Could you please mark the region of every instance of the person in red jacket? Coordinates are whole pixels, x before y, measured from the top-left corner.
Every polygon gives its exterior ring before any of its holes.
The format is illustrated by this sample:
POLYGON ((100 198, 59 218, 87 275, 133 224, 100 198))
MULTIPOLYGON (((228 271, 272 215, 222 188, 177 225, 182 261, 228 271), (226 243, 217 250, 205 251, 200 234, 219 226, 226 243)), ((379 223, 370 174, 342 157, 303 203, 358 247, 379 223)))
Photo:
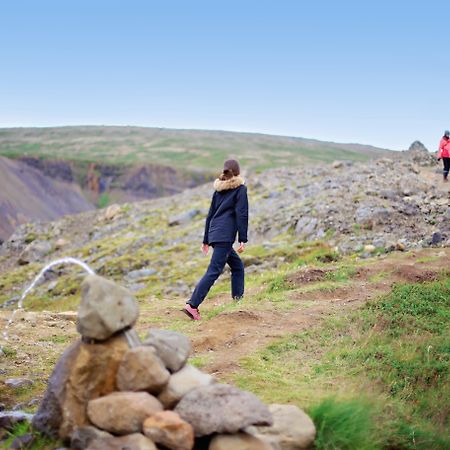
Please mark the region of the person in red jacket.
POLYGON ((444 182, 448 182, 448 176, 450 169, 450 131, 446 130, 444 134, 440 141, 438 152, 438 160, 442 158, 444 168, 443 169, 443 178, 444 182))

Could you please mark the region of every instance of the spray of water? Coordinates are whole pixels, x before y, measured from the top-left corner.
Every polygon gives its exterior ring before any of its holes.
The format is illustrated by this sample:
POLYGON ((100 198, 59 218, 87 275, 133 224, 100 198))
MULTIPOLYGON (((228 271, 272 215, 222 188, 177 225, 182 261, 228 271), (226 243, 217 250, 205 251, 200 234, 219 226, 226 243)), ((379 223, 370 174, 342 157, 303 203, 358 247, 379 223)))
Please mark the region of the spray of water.
MULTIPOLYGON (((3 336, 6 341, 8 341, 8 333, 9 327, 13 324, 15 316, 19 310, 23 310, 23 302, 26 297, 40 279, 48 270, 57 265, 64 264, 73 264, 77 265, 81 267, 89 274, 96 274, 86 263, 75 258, 69 257, 65 257, 51 262, 43 268, 28 287, 23 293, 18 303, 17 308, 13 312, 10 319, 8 321, 4 331, 3 332, 3 336)), ((1 354, 1 347, 0 352, 1 354)))

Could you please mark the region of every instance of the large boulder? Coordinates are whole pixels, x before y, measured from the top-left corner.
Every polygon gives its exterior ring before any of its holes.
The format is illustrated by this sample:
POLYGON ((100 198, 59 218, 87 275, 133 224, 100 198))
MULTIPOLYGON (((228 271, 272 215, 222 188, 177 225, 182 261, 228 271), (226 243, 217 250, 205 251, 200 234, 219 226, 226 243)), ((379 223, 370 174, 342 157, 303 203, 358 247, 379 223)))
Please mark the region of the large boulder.
POLYGON ((259 438, 245 433, 239 433, 232 435, 220 434, 215 436, 210 443, 209 450, 273 450, 277 447, 272 447, 270 444, 259 438))
POLYGON ((117 385, 120 390, 125 391, 147 391, 153 394, 158 394, 162 390, 169 380, 170 374, 165 367, 153 348, 144 346, 140 346, 131 349, 125 354, 118 371, 117 376, 117 385))
POLYGON ((210 375, 202 372, 193 366, 189 365, 185 365, 182 369, 171 376, 168 383, 164 389, 160 394, 158 398, 166 408, 172 408, 180 401, 183 396, 193 389, 211 384, 214 382, 214 378, 210 375))
POLYGON ((115 392, 106 396, 92 400, 88 403, 87 410, 88 417, 93 424, 99 428, 118 435, 123 435, 142 431, 143 422, 149 417, 158 412, 163 410, 161 403, 154 397, 146 392, 115 392))
POLYGON ((189 339, 180 333, 174 331, 157 329, 150 329, 144 341, 144 345, 148 345, 155 348, 159 357, 161 358, 165 365, 171 372, 175 372, 181 369, 185 364, 191 351, 191 345, 189 339))
POLYGON ((166 448, 173 450, 191 450, 194 445, 194 432, 192 426, 180 418, 177 414, 172 411, 163 411, 153 415, 144 421, 143 428, 144 434, 157 444, 160 444, 166 448))
POLYGON ((153 442, 150 439, 139 433, 134 433, 126 436, 118 437, 100 438, 95 440, 91 442, 89 446, 86 450, 157 450, 157 448, 153 442))
POLYGON ((86 412, 87 403, 92 399, 106 395, 116 390, 116 376, 119 365, 129 347, 126 337, 121 334, 104 342, 90 344, 77 341, 66 350, 58 362, 49 380, 48 387, 39 409, 33 419, 34 428, 51 437, 65 439, 70 437, 75 429, 89 424, 86 412))
POLYGON ((436 154, 430 153, 424 145, 419 141, 414 141, 410 146, 408 150, 409 155, 408 153, 407 157, 415 163, 421 166, 436 166, 437 162, 436 154))
POLYGON ((314 424, 310 417, 303 411, 295 405, 289 405, 271 404, 269 409, 273 417, 273 425, 269 427, 255 427, 256 432, 254 434, 258 437, 267 439, 269 442, 279 446, 281 450, 303 450, 312 448, 314 442, 316 431, 314 424))
POLYGON ((181 418, 192 425, 196 436, 203 436, 215 433, 234 433, 250 425, 270 425, 273 423, 272 416, 266 405, 265 405, 252 393, 240 390, 232 386, 223 384, 213 384, 211 385, 197 388, 187 393, 181 400, 176 407, 174 411, 179 414, 181 418))
POLYGON ((96 275, 88 275, 81 285, 81 300, 78 312, 77 330, 85 337, 97 340, 106 340, 117 332, 131 326, 136 322, 139 313, 137 302, 128 290, 110 281, 96 275))

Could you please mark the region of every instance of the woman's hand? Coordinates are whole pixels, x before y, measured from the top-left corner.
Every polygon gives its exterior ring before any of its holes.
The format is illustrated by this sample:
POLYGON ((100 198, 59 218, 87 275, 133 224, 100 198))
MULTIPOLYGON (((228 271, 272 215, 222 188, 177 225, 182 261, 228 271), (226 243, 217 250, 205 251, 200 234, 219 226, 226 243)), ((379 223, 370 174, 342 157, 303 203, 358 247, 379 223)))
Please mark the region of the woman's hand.
POLYGON ((245 243, 241 242, 240 244, 239 242, 239 246, 237 250, 238 253, 243 253, 245 250, 245 243))
POLYGON ((208 253, 209 249, 209 245, 205 244, 202 244, 201 249, 202 253, 206 256, 208 253))

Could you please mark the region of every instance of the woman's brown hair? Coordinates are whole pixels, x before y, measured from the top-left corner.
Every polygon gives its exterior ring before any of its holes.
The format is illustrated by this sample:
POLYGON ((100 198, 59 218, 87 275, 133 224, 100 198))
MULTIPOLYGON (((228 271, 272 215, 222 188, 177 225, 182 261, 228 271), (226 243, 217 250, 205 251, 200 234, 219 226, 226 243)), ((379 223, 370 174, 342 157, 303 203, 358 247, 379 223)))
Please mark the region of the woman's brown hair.
POLYGON ((222 173, 219 177, 220 180, 226 180, 230 179, 234 176, 238 176, 240 173, 240 167, 238 161, 234 160, 235 159, 232 159, 225 161, 222 173))

